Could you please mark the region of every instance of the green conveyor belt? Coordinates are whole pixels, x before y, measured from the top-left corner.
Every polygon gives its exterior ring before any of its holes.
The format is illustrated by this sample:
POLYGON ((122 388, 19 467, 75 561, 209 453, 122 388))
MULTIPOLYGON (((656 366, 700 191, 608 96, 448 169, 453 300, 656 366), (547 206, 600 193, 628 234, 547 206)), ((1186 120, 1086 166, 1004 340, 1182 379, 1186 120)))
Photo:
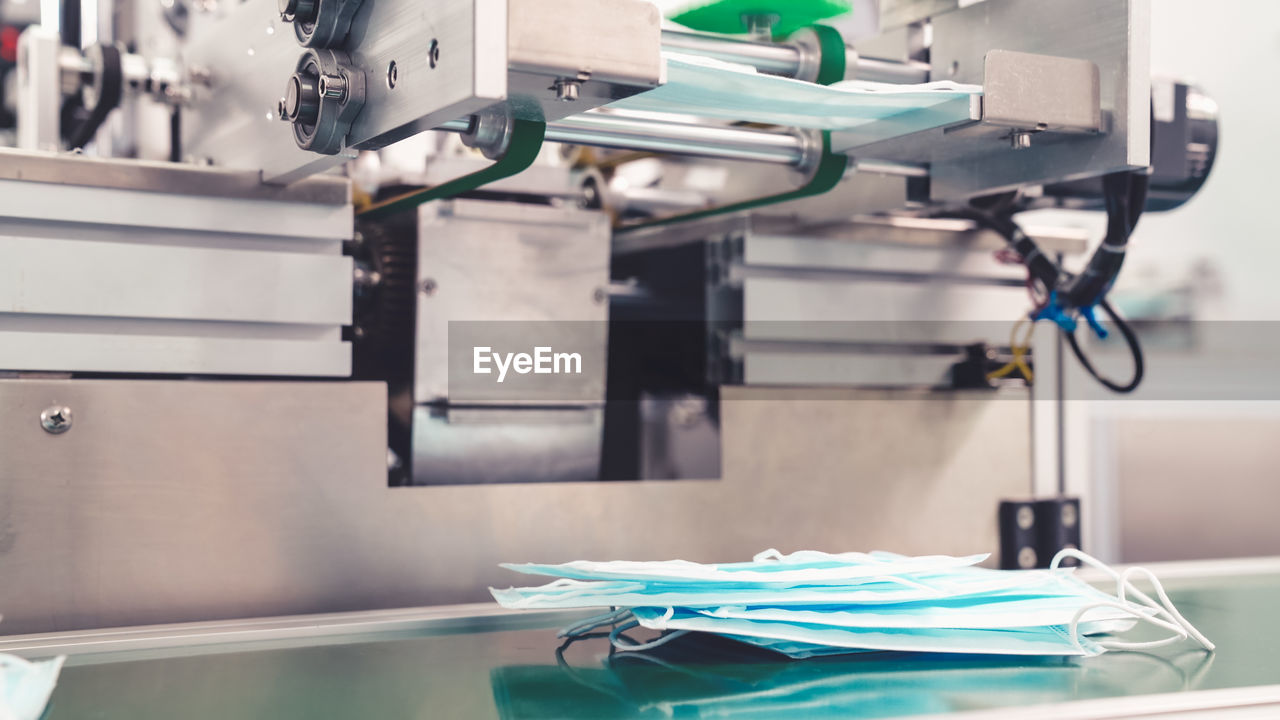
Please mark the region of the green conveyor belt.
POLYGON ((178 718, 197 720, 233 718, 555 718, 746 717, 886 717, 1280 683, 1280 627, 1273 618, 1280 601, 1280 574, 1169 580, 1170 595, 1184 614, 1219 646, 1212 656, 1183 644, 1145 653, 1110 653, 1090 660, 889 654, 879 653, 791 662, 727 642, 671 643, 656 661, 608 653, 604 639, 580 641, 558 655, 554 627, 565 619, 548 620, 545 628, 505 630, 481 617, 430 633, 336 634, 300 647, 297 640, 73 655, 64 671, 47 717, 51 720, 178 718))

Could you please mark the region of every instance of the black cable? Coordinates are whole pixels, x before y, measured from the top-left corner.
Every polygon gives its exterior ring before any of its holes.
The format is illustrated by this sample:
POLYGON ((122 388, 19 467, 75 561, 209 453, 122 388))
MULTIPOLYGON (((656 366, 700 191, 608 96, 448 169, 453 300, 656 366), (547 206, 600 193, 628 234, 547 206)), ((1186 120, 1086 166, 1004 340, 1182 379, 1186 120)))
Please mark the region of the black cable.
POLYGON ((98 89, 97 101, 87 117, 72 133, 67 145, 71 149, 81 148, 90 141, 102 126, 110 112, 121 102, 123 91, 123 82, 121 52, 116 45, 102 45, 101 85, 98 89))
POLYGON ((1022 258, 1032 277, 1042 283, 1047 292, 1055 290, 1061 279, 1061 271, 1057 264, 1041 251, 1036 242, 1021 229, 1009 214, 996 215, 975 207, 967 207, 948 213, 948 216, 971 220, 980 226, 988 228, 1003 237, 1008 245, 1022 258))
POLYGON ((1098 304, 1113 322, 1124 338, 1131 352, 1134 362, 1134 372, 1131 380, 1123 385, 1101 375, 1084 353, 1074 333, 1063 331, 1074 354, 1086 371, 1101 384, 1116 393, 1130 393, 1140 385, 1144 375, 1144 358, 1138 338, 1131 326, 1120 316, 1104 297, 1098 304))
POLYGON ((1060 267, 1043 253, 1034 241, 1026 235, 1012 218, 1015 207, 1004 195, 983 204, 976 202, 949 215, 971 220, 1000 234, 1022 258, 1033 278, 1043 284, 1046 292, 1059 291, 1065 309, 1100 307, 1115 324, 1125 339, 1134 360, 1134 374, 1131 380, 1123 385, 1101 375, 1086 356, 1073 332, 1062 330, 1075 355, 1087 372, 1106 388, 1118 393, 1130 393, 1140 385, 1144 374, 1144 359, 1137 335, 1105 299, 1122 266, 1127 252, 1128 240, 1144 209, 1149 185, 1149 176, 1143 172, 1111 173, 1103 178, 1104 197, 1108 221, 1106 235, 1082 273, 1073 277, 1064 275, 1060 267))

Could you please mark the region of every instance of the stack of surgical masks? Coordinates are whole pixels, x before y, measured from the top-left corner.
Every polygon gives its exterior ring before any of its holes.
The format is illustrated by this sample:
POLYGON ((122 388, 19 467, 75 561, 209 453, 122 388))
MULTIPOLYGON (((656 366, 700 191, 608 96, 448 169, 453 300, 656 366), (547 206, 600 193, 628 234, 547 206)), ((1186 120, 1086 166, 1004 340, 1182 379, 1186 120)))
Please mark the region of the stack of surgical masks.
POLYGON ((1063 550, 1047 571, 1003 571, 977 567, 986 555, 908 557, 884 552, 831 554, 807 550, 787 555, 768 549, 750 562, 706 565, 679 560, 656 562, 572 562, 558 565, 504 564, 517 572, 559 578, 543 586, 490 590, 502 607, 531 609, 610 608, 608 612, 562 630, 562 637, 574 638, 605 629, 617 650, 647 650, 690 632, 714 633, 796 657, 866 651, 894 651, 1036 655, 1093 656, 1112 649, 1142 649, 1192 639, 1211 651, 1214 646, 1178 612, 1155 577, 1139 567, 1118 573, 1078 550, 1063 550), (1069 556, 1106 571, 1116 582, 1114 595, 1084 583, 1059 563, 1069 556), (1096 636, 1124 633, 1143 622, 1171 633, 1158 640, 1134 643, 1096 636), (625 633, 639 626, 664 633, 648 643, 634 641, 625 633), (1152 582, 1157 600, 1140 591, 1132 581, 1137 574, 1152 582))

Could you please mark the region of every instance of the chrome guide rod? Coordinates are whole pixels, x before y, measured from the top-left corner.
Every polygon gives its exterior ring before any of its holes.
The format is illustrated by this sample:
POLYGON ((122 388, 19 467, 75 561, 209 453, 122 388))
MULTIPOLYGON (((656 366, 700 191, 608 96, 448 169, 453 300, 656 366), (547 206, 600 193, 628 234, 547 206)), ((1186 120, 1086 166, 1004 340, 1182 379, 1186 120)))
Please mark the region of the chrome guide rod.
MULTIPOLYGON (((662 30, 662 44, 664 51, 684 53, 721 61, 754 66, 759 72, 787 77, 795 77, 805 62, 804 52, 800 46, 792 43, 773 43, 673 30, 662 30)), ((929 80, 930 68, 928 64, 919 62, 902 62, 893 60, 861 56, 852 48, 847 48, 848 79, 895 83, 923 83, 929 80)))
MULTIPOLYGON (((792 166, 800 165, 805 156, 805 144, 802 138, 793 134, 721 126, 699 125, 690 123, 664 122, 612 113, 586 113, 547 124, 547 141, 620 149, 680 154, 721 159, 750 161, 792 166)), ((436 129, 458 132, 468 131, 468 120, 457 120, 445 124, 436 129)))
MULTIPOLYGON (((620 149, 676 154, 725 160, 751 161, 790 166, 801 166, 806 160, 806 142, 801 136, 791 133, 653 119, 620 112, 589 112, 548 123, 545 137, 547 141, 620 149)), ((855 158, 850 160, 850 169, 871 173, 909 177, 924 177, 929 174, 926 166, 897 162, 855 158)), ((453 132, 467 132, 471 123, 467 118, 446 123, 435 129, 453 132)))

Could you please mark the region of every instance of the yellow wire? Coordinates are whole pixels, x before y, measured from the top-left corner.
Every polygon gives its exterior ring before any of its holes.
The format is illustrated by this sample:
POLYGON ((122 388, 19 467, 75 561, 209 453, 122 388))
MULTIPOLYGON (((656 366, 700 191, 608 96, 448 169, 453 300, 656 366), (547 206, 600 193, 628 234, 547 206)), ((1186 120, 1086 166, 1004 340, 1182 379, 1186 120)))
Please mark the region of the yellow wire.
POLYGON ((1012 357, 1011 361, 1002 367, 987 374, 987 379, 992 380, 1008 376, 1017 369, 1029 384, 1033 381, 1033 373, 1025 358, 1030 350, 1030 342, 1034 329, 1034 324, 1024 317, 1014 324, 1010 338, 1010 345, 1012 357), (1018 336, 1019 330, 1025 325, 1026 329, 1019 343, 1018 336))

